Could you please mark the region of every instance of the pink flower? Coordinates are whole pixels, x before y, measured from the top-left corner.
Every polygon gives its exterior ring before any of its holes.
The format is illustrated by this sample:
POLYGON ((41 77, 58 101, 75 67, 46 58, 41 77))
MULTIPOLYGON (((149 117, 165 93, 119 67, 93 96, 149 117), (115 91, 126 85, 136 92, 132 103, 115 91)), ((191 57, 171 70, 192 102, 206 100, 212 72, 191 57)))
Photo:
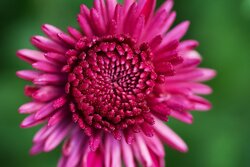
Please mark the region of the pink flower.
POLYGON ((25 86, 25 95, 31 97, 33 101, 22 105, 19 109, 20 113, 30 115, 20 124, 23 129, 43 124, 42 128, 38 131, 33 140, 34 145, 31 150, 31 154, 51 151, 65 140, 62 151, 62 156, 58 164, 59 167, 121 167, 123 163, 128 167, 134 167, 140 164, 147 167, 163 167, 165 154, 162 142, 173 148, 185 153, 188 149, 181 138, 170 129, 164 122, 168 121, 169 115, 188 124, 192 123, 191 110, 210 110, 210 103, 199 95, 211 93, 211 88, 199 82, 208 80, 214 77, 216 71, 196 67, 202 62, 199 54, 193 50, 197 47, 198 42, 191 40, 180 41, 185 34, 189 25, 188 20, 169 30, 175 19, 176 13, 171 11, 173 4, 173 0, 168 0, 154 13, 156 0, 125 0, 124 4, 120 4, 115 0, 94 0, 94 7, 90 9, 83 4, 78 19, 81 30, 69 27, 68 34, 51 25, 46 24, 41 27, 47 37, 35 36, 31 38, 31 42, 39 51, 24 49, 17 52, 18 57, 31 64, 35 70, 25 70, 17 72, 18 77, 32 82, 33 86, 25 86))

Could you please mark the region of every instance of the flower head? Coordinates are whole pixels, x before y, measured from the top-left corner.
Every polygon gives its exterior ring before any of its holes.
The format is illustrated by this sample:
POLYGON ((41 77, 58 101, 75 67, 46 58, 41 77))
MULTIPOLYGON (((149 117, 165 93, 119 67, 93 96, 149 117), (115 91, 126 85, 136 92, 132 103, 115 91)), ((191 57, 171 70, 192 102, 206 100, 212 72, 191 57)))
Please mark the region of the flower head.
POLYGON ((47 37, 35 36, 31 38, 31 42, 39 51, 25 49, 18 51, 17 55, 23 60, 31 64, 35 70, 24 70, 16 73, 21 78, 33 82, 32 86, 25 86, 25 94, 32 98, 32 102, 22 105, 19 109, 19 113, 30 114, 20 125, 25 128, 43 124, 42 128, 38 131, 33 140, 34 144, 31 150, 32 155, 44 151, 51 151, 64 140, 62 156, 57 166, 63 167, 83 166, 110 167, 118 167, 124 164, 129 167, 138 166, 137 162, 148 167, 164 166, 164 149, 161 143, 162 141, 172 147, 183 152, 187 151, 187 146, 165 123, 170 116, 187 123, 192 123, 191 110, 206 110, 210 109, 210 103, 196 94, 211 94, 211 88, 198 82, 210 80, 215 74, 214 70, 198 68, 201 59, 198 53, 194 50, 198 43, 193 40, 180 41, 188 29, 189 22, 183 22, 171 30, 169 30, 175 19, 175 12, 171 12, 173 1, 168 0, 155 12, 156 0, 125 0, 123 4, 119 4, 116 0, 95 0, 93 8, 89 9, 85 5, 81 5, 81 11, 77 18, 81 30, 69 27, 68 34, 51 25, 46 24, 41 27, 47 37))

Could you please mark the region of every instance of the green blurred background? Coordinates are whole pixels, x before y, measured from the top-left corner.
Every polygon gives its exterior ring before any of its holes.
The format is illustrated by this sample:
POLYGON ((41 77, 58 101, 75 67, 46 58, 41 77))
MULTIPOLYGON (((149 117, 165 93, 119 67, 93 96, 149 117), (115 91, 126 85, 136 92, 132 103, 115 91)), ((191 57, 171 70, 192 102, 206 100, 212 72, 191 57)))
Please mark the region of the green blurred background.
MULTIPOLYGON (((250 112, 249 107, 250 93, 249 89, 250 81, 250 0, 175 0, 175 9, 179 15, 176 23, 186 19, 191 20, 191 26, 186 38, 190 38, 197 39, 201 44, 198 49, 203 56, 204 61, 202 65, 208 67, 215 68, 218 72, 218 76, 213 80, 208 83, 214 88, 214 93, 208 97, 212 102, 214 106, 210 112, 206 113, 194 113, 195 120, 194 124, 190 126, 171 119, 168 124, 185 139, 189 146, 190 150, 186 155, 167 148, 166 164, 170 167, 250 167, 250 139, 249 124, 250 112)), ((0 115, 0 167, 51 167, 55 166, 59 157, 60 148, 50 153, 40 155, 33 157, 29 156, 28 151, 31 146, 32 137, 38 128, 28 129, 20 129, 19 124, 25 116, 17 114, 17 108, 23 103, 29 100, 23 96, 23 87, 26 83, 18 79, 15 75, 16 70, 31 68, 27 64, 18 60, 15 54, 16 50, 22 48, 32 48, 29 42, 29 38, 34 34, 41 34, 40 25, 44 23, 49 23, 60 27, 65 30, 68 25, 77 26, 75 16, 79 10, 79 4, 84 3, 91 4, 91 0, 0 0, 0 49, 1 53, 0 70, 0 106, 1 110, 0 115)), ((159 5, 163 0, 158 0, 159 5)))

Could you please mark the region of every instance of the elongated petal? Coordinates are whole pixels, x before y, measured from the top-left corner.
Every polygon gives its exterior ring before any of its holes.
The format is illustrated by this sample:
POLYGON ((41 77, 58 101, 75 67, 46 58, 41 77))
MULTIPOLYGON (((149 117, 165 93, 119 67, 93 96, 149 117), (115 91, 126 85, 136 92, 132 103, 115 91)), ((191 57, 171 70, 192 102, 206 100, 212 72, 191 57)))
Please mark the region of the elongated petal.
POLYGON ((42 62, 41 61, 39 62, 33 63, 32 66, 34 68, 41 71, 49 73, 57 73, 61 72, 61 67, 59 66, 54 65, 50 63, 42 62))
POLYGON ((145 16, 145 20, 147 21, 152 15, 154 11, 154 9, 156 5, 156 0, 146 0, 144 4, 143 8, 141 12, 141 14, 145 16))
POLYGON ((35 119, 35 114, 33 114, 25 118, 22 122, 20 126, 23 128, 27 128, 35 126, 42 123, 44 120, 39 120, 35 119))
POLYGON ((77 41, 72 37, 64 33, 59 33, 58 36, 59 38, 67 44, 68 44, 74 47, 74 46, 77 41))
POLYGON ((140 135, 136 135, 137 146, 139 150, 140 155, 141 153, 141 157, 143 160, 144 166, 152 166, 153 164, 149 151, 145 142, 141 136, 140 135))
POLYGON ((19 112, 19 113, 24 114, 30 114, 35 112, 41 108, 44 104, 43 103, 35 102, 30 102, 25 104, 24 103, 21 107, 20 105, 19 112))
POLYGON ((53 106, 53 102, 51 102, 49 103, 43 107, 38 111, 37 111, 35 115, 35 119, 40 119, 44 118, 48 116, 53 112, 55 111, 55 108, 53 106))
POLYGON ((160 121, 156 119, 155 126, 155 130, 156 132, 159 136, 162 141, 168 144, 168 146, 169 146, 182 152, 187 152, 188 150, 188 148, 184 141, 174 132, 166 125, 160 121))
POLYGON ((119 144, 117 140, 113 139, 112 145, 111 156, 111 166, 109 167, 122 167, 121 158, 121 152, 120 148, 121 149, 119 144))
POLYGON ((50 52, 65 53, 67 49, 68 48, 66 48, 55 42, 47 38, 40 36, 35 36, 31 38, 31 43, 39 49, 46 52, 50 52))
POLYGON ((67 58, 65 55, 51 52, 47 52, 49 53, 44 54, 45 57, 52 62, 60 64, 66 64, 67 58))
POLYGON ((183 122, 188 124, 192 124, 193 120, 193 117, 190 113, 186 112, 172 111, 170 115, 175 118, 183 122))
POLYGON ((78 40, 83 37, 82 33, 76 29, 72 27, 68 27, 68 30, 69 34, 77 40, 78 40))
POLYGON ((49 24, 45 24, 42 26, 42 30, 48 37, 56 42, 60 42, 58 43, 63 42, 58 38, 58 34, 60 33, 63 33, 63 31, 52 25, 49 24))
POLYGON ((171 41, 174 40, 180 40, 186 33, 190 24, 190 22, 189 21, 185 21, 178 25, 173 29, 169 32, 168 33, 164 38, 163 43, 166 44, 171 41))
POLYGON ((55 129, 55 130, 48 138, 45 143, 44 147, 44 151, 48 152, 49 151, 50 151, 55 148, 58 144, 60 144, 63 139, 64 139, 67 134, 69 129, 70 129, 70 126, 66 124, 65 126, 61 126, 60 128, 55 129))
POLYGON ((21 70, 23 71, 18 71, 16 74, 17 76, 23 79, 28 81, 32 81, 37 78, 41 75, 41 72, 30 70, 21 70))
POLYGON ((64 85, 66 81, 66 77, 60 75, 52 74, 42 74, 44 75, 40 75, 40 76, 35 78, 34 80, 34 84, 41 85, 64 85))
POLYGON ((26 49, 21 49, 23 50, 19 50, 17 53, 17 56, 21 59, 31 64, 35 62, 41 61, 48 62, 48 60, 44 57, 44 53, 39 51, 26 49))
POLYGON ((93 30, 92 32, 91 26, 86 17, 82 16, 83 15, 78 15, 78 21, 81 28, 85 35, 90 37, 91 36, 93 35, 93 30))
POLYGON ((124 139, 123 139, 121 143, 122 151, 123 159, 125 163, 126 166, 129 167, 134 167, 136 166, 134 161, 133 154, 131 147, 126 143, 124 139))

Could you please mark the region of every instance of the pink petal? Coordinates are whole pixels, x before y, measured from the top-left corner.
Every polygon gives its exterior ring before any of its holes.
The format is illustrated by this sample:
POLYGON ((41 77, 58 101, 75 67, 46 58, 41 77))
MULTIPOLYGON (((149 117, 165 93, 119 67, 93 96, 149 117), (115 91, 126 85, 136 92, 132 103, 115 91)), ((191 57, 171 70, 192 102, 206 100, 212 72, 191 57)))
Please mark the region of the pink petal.
POLYGON ((72 129, 70 135, 72 136, 68 139, 67 140, 63 145, 62 152, 65 157, 69 157, 74 150, 76 146, 81 145, 79 144, 83 144, 83 147, 81 151, 82 151, 83 154, 87 149, 86 150, 87 146, 87 141, 85 142, 85 140, 87 140, 84 136, 81 132, 81 129, 77 127, 76 127, 72 129), (82 143, 86 143, 84 144, 82 143))
POLYGON ((91 15, 90 14, 90 11, 88 7, 84 4, 81 4, 80 7, 80 14, 87 16, 91 15))
POLYGON ((164 157, 160 157, 155 153, 153 151, 149 150, 150 151, 150 155, 152 159, 153 162, 153 166, 156 167, 164 167, 165 165, 164 157))
POLYGON ((167 34, 164 38, 163 43, 166 44, 171 41, 176 40, 180 40, 186 33, 190 24, 190 22, 188 21, 184 21, 186 22, 183 22, 175 27, 174 29, 167 33, 167 34))
POLYGON ((65 138, 68 133, 68 132, 71 127, 67 124, 65 125, 63 125, 57 128, 53 131, 54 132, 50 134, 47 139, 44 146, 44 151, 47 152, 51 151, 52 150, 58 145, 59 145, 64 138, 65 138))
POLYGON ((45 23, 42 27, 42 31, 51 39, 56 42, 57 42, 61 43, 62 41, 58 38, 58 34, 61 33, 63 33, 63 31, 52 25, 46 24, 45 23))
POLYGON ((68 30, 69 34, 77 40, 78 40, 83 37, 81 33, 82 32, 80 32, 76 29, 72 27, 68 27, 68 30))
POLYGON ((91 152, 93 151, 89 152, 88 151, 87 160, 87 165, 84 166, 93 167, 103 167, 103 156, 105 156, 101 154, 100 151, 91 152))
POLYGON ((65 167, 65 166, 67 159, 66 157, 62 156, 59 160, 57 164, 57 167, 65 167))
POLYGON ((38 142, 40 143, 35 143, 30 150, 30 154, 33 155, 35 155, 41 153, 43 151, 43 147, 44 143, 42 142, 38 142))
POLYGON ((156 4, 156 0, 146 0, 144 4, 143 8, 141 12, 141 14, 145 16, 145 20, 147 23, 147 21, 152 15, 154 11, 156 4))
POLYGON ((127 12, 131 6, 135 1, 136 0, 124 0, 124 6, 123 4, 124 8, 124 11, 123 11, 126 15, 127 13, 127 12))
POLYGON ((69 156, 66 162, 65 163, 65 167, 78 167, 80 163, 82 157, 80 156, 82 156, 81 152, 82 154, 82 151, 86 150, 86 148, 82 146, 82 143, 78 143, 74 149, 69 156))
POLYGON ((174 23, 174 22, 176 18, 176 12, 171 12, 169 16, 168 16, 166 20, 164 20, 164 24, 162 24, 159 28, 159 32, 162 34, 166 33, 174 23))
POLYGON ((216 72, 214 70, 210 69, 201 68, 198 68, 194 69, 189 69, 181 71, 177 71, 176 75, 170 78, 170 77, 166 79, 166 81, 171 82, 176 82, 193 81, 200 82, 209 80, 213 78, 216 74, 216 72))
POLYGON ((35 119, 35 114, 33 114, 25 118, 22 122, 20 126, 23 128, 29 128, 37 125, 42 123, 44 120, 39 120, 35 119))
POLYGON ((21 107, 20 105, 19 112, 19 113, 24 114, 28 114, 36 112, 38 110, 43 106, 45 105, 43 103, 35 102, 30 102, 25 104, 24 103, 21 107))
POLYGON ((190 69, 191 68, 195 68, 200 64, 202 59, 201 58, 201 57, 198 52, 194 51, 188 51, 190 52, 186 52, 182 54, 182 56, 184 59, 183 63, 178 66, 177 65, 177 69, 182 70, 190 69))
POLYGON ((188 50, 192 50, 196 48, 199 44, 200 43, 194 40, 184 40, 186 41, 182 41, 180 44, 179 49, 181 51, 185 50, 183 51, 188 50))
POLYGON ((87 19, 87 18, 82 15, 78 15, 78 22, 82 30, 86 36, 91 37, 93 34, 91 26, 87 19))
POLYGON ((57 128, 58 128, 59 124, 58 126, 50 127, 49 127, 45 125, 45 126, 42 127, 35 135, 33 139, 33 142, 36 143, 42 143, 51 133, 52 132, 57 128))
POLYGON ((49 118, 48 123, 48 127, 50 127, 54 126, 64 120, 67 115, 67 113, 63 107, 62 109, 60 109, 54 114, 49 118))
POLYGON ((64 95, 56 99, 53 103, 53 107, 56 109, 58 109, 64 106, 68 101, 68 99, 66 95, 64 95))
POLYGON ((26 49, 21 49, 23 50, 19 50, 17 53, 17 56, 21 59, 27 62, 32 64, 33 63, 39 61, 49 62, 48 61, 44 56, 44 53, 39 51, 26 49))
POLYGON ((159 60, 169 61, 173 58, 171 57, 177 56, 178 52, 177 53, 177 48, 179 45, 179 41, 175 40, 174 40, 170 42, 165 45, 164 45, 159 48, 154 52, 155 56, 155 58, 156 60, 154 61, 159 60))
POLYGON ((48 74, 44 74, 40 76, 34 79, 36 80, 32 81, 35 83, 33 84, 40 85, 65 85, 66 80, 67 82, 67 77, 62 76, 64 75, 48 74))
POLYGON ((41 61, 39 62, 33 63, 32 66, 34 68, 41 71, 49 73, 57 73, 61 72, 61 67, 51 64, 52 63, 42 62, 41 61))
POLYGON ((211 108, 211 103, 207 100, 201 97, 195 95, 191 95, 193 96, 189 97, 189 99, 193 104, 193 110, 204 111, 210 110, 211 108))
POLYGON ((113 18, 114 12, 117 2, 117 0, 110 0, 106 1, 106 8, 108 15, 109 20, 111 20, 113 18))
POLYGON ((101 134, 99 133, 94 134, 96 135, 91 136, 89 140, 89 144, 91 151, 96 151, 99 146, 101 142, 101 134))
POLYGON ((58 36, 59 38, 67 44, 68 44, 73 47, 74 47, 74 46, 77 41, 72 37, 64 33, 59 33, 58 36))
POLYGON ((39 101, 43 101, 44 102, 52 100, 58 97, 64 93, 64 92, 63 88, 50 86, 45 86, 43 87, 42 87, 32 95, 33 98, 39 101))
POLYGON ((129 146, 123 138, 121 142, 122 152, 123 160, 126 166, 129 167, 136 167, 134 159, 132 150, 130 144, 129 146))
POLYGON ((49 116, 51 113, 55 111, 55 108, 53 106, 53 102, 51 102, 49 103, 44 106, 39 110, 37 111, 35 115, 35 119, 40 120, 38 119, 42 119, 49 116))
POLYGON ((135 140, 135 135, 133 131, 134 130, 128 129, 127 128, 124 132, 124 136, 127 143, 127 144, 131 145, 135 140))
POLYGON ((114 14, 114 18, 113 18, 116 24, 116 29, 115 33, 121 33, 123 26, 123 18, 124 20, 123 15, 122 6, 119 4, 117 4, 115 10, 114 14))
POLYGON ((106 27, 106 26, 108 22, 108 15, 107 11, 108 12, 106 8, 106 3, 105 1, 107 0, 95 0, 94 3, 94 5, 93 5, 96 10, 100 15, 101 16, 101 20, 102 20, 105 27, 106 27))
POLYGON ((111 162, 112 157, 111 152, 111 148, 112 150, 111 146, 112 148, 111 143, 112 145, 111 141, 111 137, 107 136, 105 137, 104 152, 105 156, 104 157, 104 161, 105 167, 111 167, 112 163, 111 162))
POLYGON ((147 25, 144 35, 143 40, 147 41, 152 39, 152 36, 154 36, 158 34, 166 36, 165 35, 165 34, 169 29, 172 25, 176 17, 176 13, 174 12, 172 12, 169 16, 169 11, 163 10, 159 10, 150 21, 147 25))
POLYGON ((16 74, 18 77, 28 81, 32 81, 37 78, 41 75, 41 72, 30 70, 21 70, 23 71, 18 71, 16 74))
POLYGON ((155 130, 161 140, 167 144, 169 146, 175 149, 176 149, 181 152, 187 152, 188 150, 188 148, 184 141, 173 131, 166 125, 163 122, 156 119, 155 120, 155 130))
POLYGON ((137 3, 133 3, 130 7, 127 13, 127 15, 125 15, 122 13, 117 13, 119 14, 119 18, 121 22, 118 22, 118 26, 123 27, 124 34, 125 33, 132 34, 131 32, 135 29, 129 25, 132 24, 134 25, 136 22, 137 17, 138 19, 138 7, 137 3), (123 20, 122 16, 125 16, 123 20), (126 23, 131 23, 129 24, 126 23))
POLYGON ((191 91, 192 93, 201 94, 210 94, 212 93, 212 89, 209 86, 202 84, 194 82, 180 82, 173 84, 169 84, 167 88, 167 91, 171 91, 176 89, 179 90, 185 89, 191 91))
POLYGON ((170 12, 172 9, 174 4, 173 0, 165 0, 165 1, 158 10, 157 13, 164 10, 165 11, 168 13, 170 13, 170 12))
POLYGON ((162 37, 163 36, 159 35, 155 37, 150 41, 149 45, 153 52, 161 43, 162 41, 162 37))
POLYGON ((210 80, 216 76, 216 71, 211 69, 203 68, 200 69, 200 70, 202 73, 202 77, 196 79, 197 82, 201 82, 205 81, 210 80))
POLYGON ((111 153, 111 166, 109 167, 122 167, 121 158, 121 149, 118 141, 114 139, 110 139, 114 141, 112 141, 112 145, 111 148, 112 146, 111 153))
POLYGON ((67 60, 67 57, 65 55, 51 52, 49 52, 44 55, 49 61, 50 61, 57 64, 57 63, 60 64, 66 64, 67 60))
POLYGON ((170 115, 175 118, 183 122, 188 124, 192 124, 193 120, 193 118, 191 114, 187 112, 173 111, 172 111, 170 115))
POLYGON ((143 137, 145 141, 146 142, 149 149, 153 151, 156 155, 160 157, 164 157, 165 155, 165 151, 162 143, 158 137, 159 136, 155 135, 149 138, 147 137, 143 137))
POLYGON ((136 140, 137 146, 139 150, 139 152, 141 155, 141 157, 143 161, 142 161, 144 166, 152 166, 153 164, 152 159, 150 155, 149 151, 146 144, 144 140, 140 135, 136 135, 136 140))
POLYGON ((145 21, 144 17, 140 16, 136 22, 135 26, 134 27, 134 31, 133 29, 132 35, 134 38, 134 39, 138 40, 140 37, 142 33, 142 31, 144 28, 145 21))
POLYGON ((102 19, 100 13, 98 13, 93 7, 90 12, 91 20, 92 25, 93 23, 93 30, 95 30, 96 34, 103 35, 106 31, 105 24, 102 19))
POLYGON ((47 38, 40 36, 35 36, 31 38, 31 43, 36 47, 41 50, 46 52, 50 52, 65 53, 67 50, 68 49, 55 42, 47 38))
POLYGON ((151 137, 154 135, 154 130, 151 124, 150 126, 148 123, 142 123, 141 126, 140 126, 143 132, 146 136, 151 137))

